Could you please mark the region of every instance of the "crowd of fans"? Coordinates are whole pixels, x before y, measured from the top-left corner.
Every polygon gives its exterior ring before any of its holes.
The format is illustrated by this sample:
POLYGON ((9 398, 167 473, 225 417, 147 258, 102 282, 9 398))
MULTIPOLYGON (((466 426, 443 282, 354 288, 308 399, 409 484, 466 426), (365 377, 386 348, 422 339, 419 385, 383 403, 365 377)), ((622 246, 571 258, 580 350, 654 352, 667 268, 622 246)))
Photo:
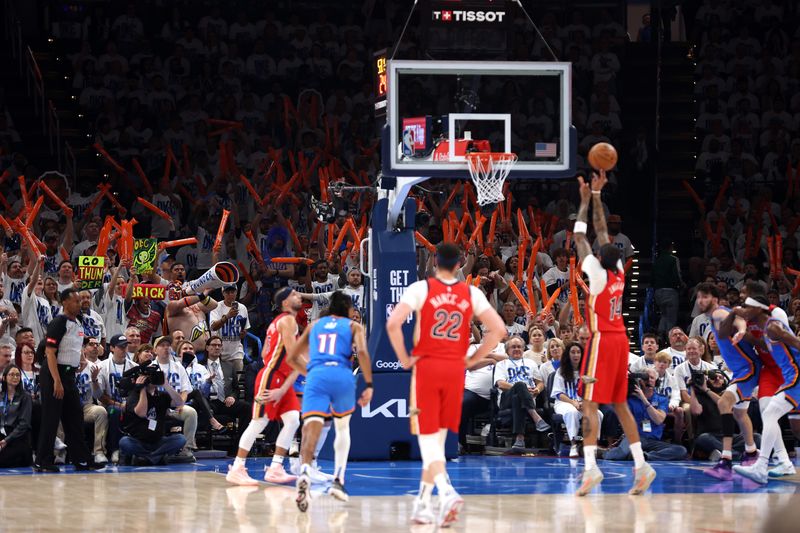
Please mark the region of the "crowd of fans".
MULTIPOLYGON (((134 455, 140 461, 193 460, 198 425, 218 431, 246 426, 248 384, 241 395, 237 382, 260 363, 254 347, 274 315, 272 295, 288 285, 308 295, 300 326, 320 315, 332 290, 341 289, 353 298, 359 319, 367 316, 356 239, 369 222, 372 193, 337 193, 324 185, 341 178, 352 184, 370 184, 378 168, 377 132, 371 113, 373 87, 367 65, 384 26, 393 27, 394 13, 364 19, 355 11, 341 19, 320 8, 310 23, 276 11, 231 16, 216 6, 200 12, 187 5, 175 8, 166 21, 140 16, 145 4, 136 3, 109 12, 100 4, 76 19, 56 19, 57 38, 75 43, 73 88, 93 126, 100 163, 109 175, 106 186, 79 180, 74 187, 59 173, 36 174, 21 155, 4 161, 7 209, 0 299, 0 370, 21 380, 12 397, 25 390, 33 401, 2 422, 32 440, 37 434, 37 351, 53 317, 59 313, 59 293, 76 284, 79 256, 106 255, 104 286, 80 293, 85 340, 79 378, 85 420, 92 423, 94 460, 115 462, 134 455), (130 366, 156 360, 174 394, 142 393, 162 416, 171 412, 174 422, 158 422, 163 442, 135 442, 143 398, 131 398, 119 381, 130 366), (161 249, 153 274, 136 274, 123 231, 135 217, 134 235, 168 241, 195 236, 198 243, 161 249), (191 295, 182 288, 221 260, 239 266, 240 283, 191 295), (136 283, 167 286, 164 301, 133 295, 136 283), (29 237, 11 218, 31 216, 29 237), (226 212, 230 215, 219 243, 215 239, 226 212)), ((577 392, 583 348, 590 334, 582 319, 586 294, 574 260, 572 229, 577 198, 573 184, 516 192, 483 221, 464 187, 436 180, 425 185, 445 195, 417 194, 423 213, 419 218, 418 275, 432 272, 432 257, 426 244, 449 239, 463 243, 465 254, 460 276, 483 290, 505 319, 509 338, 493 352, 494 363, 467 373, 461 441, 480 430, 475 418, 509 430, 509 444, 520 449, 533 442, 532 433, 564 435, 572 457, 580 453, 581 402, 577 392)), ((632 382, 630 401, 652 460, 710 456, 713 448, 698 449, 719 434, 711 404, 698 406, 698 389, 719 386, 717 382, 691 385, 691 368, 719 367, 714 346, 707 344, 707 329, 692 329, 690 338, 672 323, 662 328, 670 346, 659 352, 660 337, 644 335, 641 356, 631 354, 631 367, 642 374, 632 382), (650 402, 661 416, 651 419, 643 407, 650 402)), ((620 62, 612 47, 623 42, 626 32, 603 10, 595 17, 575 11, 567 21, 546 13, 541 28, 556 52, 574 63, 573 122, 579 130, 581 156, 597 141, 618 142, 621 125, 615 93, 620 62)), ((612 412, 603 412, 603 436, 616 459, 629 455, 612 412)), ((534 59, 544 53, 530 31, 522 31, 510 53, 514 59, 534 59)), ((621 232, 622 218, 607 211, 609 233, 627 261, 635 254, 630 240, 621 232)), ((414 44, 401 47, 401 53, 417 54, 414 44)))

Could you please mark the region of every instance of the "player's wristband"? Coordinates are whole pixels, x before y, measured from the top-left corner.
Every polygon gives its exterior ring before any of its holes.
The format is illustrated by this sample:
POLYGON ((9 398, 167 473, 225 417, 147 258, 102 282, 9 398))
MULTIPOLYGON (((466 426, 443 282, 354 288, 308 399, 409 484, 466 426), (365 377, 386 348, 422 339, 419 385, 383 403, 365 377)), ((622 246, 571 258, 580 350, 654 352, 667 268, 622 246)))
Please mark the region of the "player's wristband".
POLYGON ((365 388, 374 388, 372 382, 368 382, 365 384, 365 388))
POLYGON ((573 228, 573 233, 578 233, 585 234, 587 231, 588 227, 586 222, 580 221, 576 221, 573 228))
POLYGON ((597 191, 591 190, 592 194, 600 195, 602 191, 597 191))

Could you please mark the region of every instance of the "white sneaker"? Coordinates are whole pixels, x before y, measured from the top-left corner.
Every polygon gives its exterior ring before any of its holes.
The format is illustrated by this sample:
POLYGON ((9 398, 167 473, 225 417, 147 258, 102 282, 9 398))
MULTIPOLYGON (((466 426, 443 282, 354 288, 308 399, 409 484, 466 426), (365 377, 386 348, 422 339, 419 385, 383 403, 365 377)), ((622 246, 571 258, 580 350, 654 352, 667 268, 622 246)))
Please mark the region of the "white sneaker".
POLYGON ((116 451, 112 452, 111 458, 111 462, 114 464, 118 464, 119 462, 120 453, 119 450, 114 450, 116 451))
POLYGON ((414 499, 411 517, 411 521, 413 524, 422 525, 433 524, 435 520, 435 516, 430 505, 422 504, 418 497, 414 499))
POLYGON ((296 487, 296 496, 295 500, 299 511, 305 513, 308 509, 311 499, 311 479, 306 475, 302 475, 297 478, 296 487))
POLYGON ((295 481, 297 477, 286 473, 282 465, 271 465, 266 471, 264 478, 265 481, 274 483, 281 484, 287 483, 295 481))
POLYGON ((453 491, 452 493, 444 498, 440 497, 440 506, 438 514, 438 526, 443 528, 448 527, 452 524, 457 521, 459 513, 463 507, 464 501, 462 497, 457 492, 453 491))
POLYGON ((768 471, 768 476, 771 478, 776 478, 786 476, 794 475, 797 473, 794 465, 790 462, 783 462, 768 471))
POLYGON ((56 451, 60 451, 64 450, 68 447, 67 446, 60 438, 56 437, 54 443, 54 448, 56 451))
POLYGON ((579 457, 578 445, 576 444, 572 444, 570 448, 569 454, 569 458, 575 458, 579 457))
POLYGON ((634 468, 635 477, 633 486, 629 491, 629 495, 640 495, 646 492, 656 477, 656 471, 646 461, 641 468, 634 468))
POLYGON ((337 479, 335 479, 332 484, 328 492, 331 496, 340 501, 345 502, 349 502, 349 496, 342 483, 337 479))
POLYGON ((733 466, 734 472, 755 482, 761 484, 767 484, 769 479, 768 471, 766 466, 762 466, 761 462, 748 466, 737 465, 733 466))
POLYGON ((333 482, 335 478, 333 475, 325 473, 320 470, 314 463, 308 471, 308 474, 311 480, 316 483, 329 483, 333 482))
POLYGON ((596 465, 589 470, 585 470, 582 476, 582 483, 576 492, 576 496, 584 496, 590 493, 595 487, 601 483, 604 477, 599 468, 596 465))
POLYGON ((229 465, 229 470, 226 476, 226 480, 227 482, 242 486, 257 486, 260 482, 250 477, 246 468, 244 465, 229 465))
POLYGON ((94 462, 100 464, 108 464, 108 460, 105 454, 101 452, 94 455, 94 462))

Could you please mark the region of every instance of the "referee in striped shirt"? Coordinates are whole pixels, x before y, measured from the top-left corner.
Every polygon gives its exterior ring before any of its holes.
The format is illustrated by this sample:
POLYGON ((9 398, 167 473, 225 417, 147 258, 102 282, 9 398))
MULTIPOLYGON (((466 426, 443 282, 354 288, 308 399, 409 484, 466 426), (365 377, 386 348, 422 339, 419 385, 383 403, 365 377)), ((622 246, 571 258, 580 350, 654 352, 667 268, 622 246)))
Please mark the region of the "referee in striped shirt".
POLYGON ((76 381, 76 372, 80 364, 80 357, 84 336, 80 313, 81 306, 79 292, 72 287, 61 292, 62 312, 48 324, 46 339, 38 346, 37 355, 41 365, 40 382, 40 390, 42 417, 34 469, 39 472, 58 472, 59 468, 55 466, 53 448, 59 422, 62 423, 70 458, 76 470, 92 470, 101 468, 93 460, 83 436, 83 413, 76 381))

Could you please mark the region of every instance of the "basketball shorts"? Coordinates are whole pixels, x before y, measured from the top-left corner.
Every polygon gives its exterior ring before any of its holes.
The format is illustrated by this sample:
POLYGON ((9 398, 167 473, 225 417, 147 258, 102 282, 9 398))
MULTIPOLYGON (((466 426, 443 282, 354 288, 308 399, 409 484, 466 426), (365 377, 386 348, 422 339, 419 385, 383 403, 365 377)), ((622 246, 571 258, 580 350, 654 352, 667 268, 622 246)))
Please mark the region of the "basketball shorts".
MULTIPOLYGON (((300 412, 300 403, 293 388, 290 387, 281 399, 277 402, 269 402, 261 404, 254 401, 253 406, 252 418, 261 418, 266 416, 270 420, 280 420, 282 414, 295 410, 300 412)), ((288 376, 276 371, 269 372, 266 367, 260 370, 257 376, 254 394, 256 398, 264 391, 279 388, 286 380, 288 376)))
POLYGON ((349 368, 342 366, 322 365, 313 368, 308 373, 302 403, 302 413, 303 419, 310 416, 335 417, 340 418, 351 414, 355 409, 356 380, 349 368))
POLYGON ((761 373, 759 366, 751 366, 749 371, 743 371, 738 377, 735 373, 730 384, 726 390, 737 396, 739 402, 745 402, 751 400, 755 389, 759 384, 761 373))
POLYGON ((783 385, 785 380, 781 371, 771 356, 767 357, 762 357, 762 366, 759 377, 758 384, 758 397, 762 398, 774 396, 779 388, 783 385))
POLYGON ((585 400, 603 404, 627 402, 627 379, 629 346, 627 334, 623 332, 594 332, 586 346, 582 365, 581 380, 579 384, 579 393, 585 400))
POLYGON ((459 429, 465 377, 465 365, 462 359, 438 359, 423 357, 413 366, 410 396, 410 414, 411 434, 416 435, 427 435, 436 433, 441 429, 448 429, 456 434, 459 429))
POLYGON ((786 382, 777 390, 775 394, 784 393, 786 400, 793 405, 796 410, 800 405, 800 375, 796 371, 794 377, 787 382, 786 382))

